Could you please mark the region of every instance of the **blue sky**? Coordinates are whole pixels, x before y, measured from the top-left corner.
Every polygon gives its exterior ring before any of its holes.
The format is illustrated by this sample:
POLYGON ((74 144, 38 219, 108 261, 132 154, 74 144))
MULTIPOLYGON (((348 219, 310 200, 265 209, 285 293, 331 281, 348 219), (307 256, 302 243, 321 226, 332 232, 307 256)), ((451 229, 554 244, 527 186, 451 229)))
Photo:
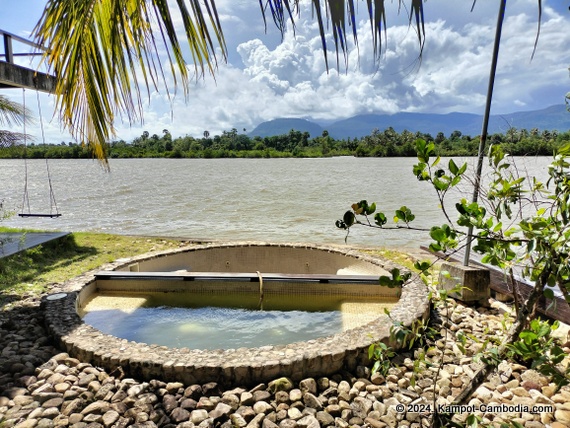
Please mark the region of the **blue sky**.
MULTIPOLYGON (((414 32, 408 28, 405 13, 397 14, 396 2, 387 2, 388 22, 388 43, 380 63, 372 62, 370 24, 363 19, 359 21, 359 47, 350 49, 347 67, 337 72, 332 61, 330 73, 326 72, 318 30, 312 19, 309 0, 304 2, 294 35, 289 31, 283 39, 269 21, 266 34, 256 0, 218 0, 217 4, 228 45, 228 64, 221 63, 214 79, 210 77, 193 82, 187 102, 180 94, 169 100, 163 88, 153 92, 144 105, 144 123, 116 122, 117 137, 128 141, 145 131, 160 134, 166 128, 175 136, 186 135, 201 136, 206 129, 212 134, 233 128, 252 130, 258 123, 278 117, 298 117, 327 122, 364 113, 424 112, 441 113, 456 111, 483 114, 498 5, 499 1, 479 0, 471 13, 472 0, 440 0, 425 2, 426 44, 421 67, 417 67, 418 49, 414 32)), ((492 114, 538 109, 564 103, 564 96, 570 89, 570 31, 570 0, 544 0, 541 35, 534 59, 530 61, 537 28, 537 0, 512 0, 507 6, 492 114)), ((41 14, 43 2, 35 0, 0 0, 0 28, 27 38, 41 14)), ((62 131, 53 111, 53 96, 40 96, 47 142, 71 141, 71 137, 62 131)), ((26 91, 27 106, 37 115, 36 96, 32 91, 26 91)), ((0 92, 21 103, 22 93, 18 90, 5 90, 0 92)), ((40 133, 36 124, 27 131, 40 139, 40 133)), ((365 2, 359 2, 363 12, 365 2)))

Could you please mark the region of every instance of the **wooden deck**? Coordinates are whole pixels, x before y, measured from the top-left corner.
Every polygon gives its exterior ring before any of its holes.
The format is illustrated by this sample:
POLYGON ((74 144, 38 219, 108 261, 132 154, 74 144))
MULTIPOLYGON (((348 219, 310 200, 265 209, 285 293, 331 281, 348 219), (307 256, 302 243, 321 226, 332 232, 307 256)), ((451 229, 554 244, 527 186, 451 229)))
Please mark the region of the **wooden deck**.
MULTIPOLYGON (((550 318, 558 320, 566 324, 570 324, 570 305, 566 303, 560 291, 555 289, 555 299, 547 299, 543 296, 540 297, 537 308, 538 312, 550 318)), ((503 272, 496 267, 481 263, 479 260, 471 260, 470 264, 474 266, 483 267, 490 270, 490 290, 507 295, 512 296, 512 291, 508 285, 507 280, 503 272)), ((515 275, 518 289, 522 298, 527 299, 533 289, 533 284, 526 281, 519 276, 515 275)), ((443 254, 437 254, 441 259, 449 261, 463 263, 463 258, 461 254, 450 257, 443 254)), ((427 247, 422 247, 423 250, 430 251, 427 247)))

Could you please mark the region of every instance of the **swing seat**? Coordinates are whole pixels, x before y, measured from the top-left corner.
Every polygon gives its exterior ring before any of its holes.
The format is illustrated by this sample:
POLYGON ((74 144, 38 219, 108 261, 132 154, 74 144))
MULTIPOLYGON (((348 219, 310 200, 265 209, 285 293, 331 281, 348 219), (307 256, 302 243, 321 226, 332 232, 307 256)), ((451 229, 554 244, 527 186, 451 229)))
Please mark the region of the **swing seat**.
POLYGON ((18 216, 21 217, 27 218, 30 217, 41 217, 54 218, 62 216, 62 214, 58 213, 54 214, 44 213, 19 213, 18 216))
MULTIPOLYGON (((25 174, 25 180, 24 193, 22 205, 22 212, 18 213, 18 217, 27 218, 33 217, 40 218, 56 218, 61 216, 58 210, 52 185, 50 172, 47 158, 45 159, 48 183, 49 187, 50 213, 31 213, 28 192, 28 173, 27 156, 24 156, 25 174), (23 211, 27 208, 28 213, 23 211)), ((45 145, 45 137, 39 95, 39 93, 36 89, 36 94, 38 105, 38 109, 40 121, 40 126, 42 134, 42 141, 45 145)), ((23 122, 24 126, 24 134, 25 148, 27 151, 26 130, 26 118, 25 114, 26 110, 26 103, 25 90, 23 87, 23 96, 24 118, 23 122)))

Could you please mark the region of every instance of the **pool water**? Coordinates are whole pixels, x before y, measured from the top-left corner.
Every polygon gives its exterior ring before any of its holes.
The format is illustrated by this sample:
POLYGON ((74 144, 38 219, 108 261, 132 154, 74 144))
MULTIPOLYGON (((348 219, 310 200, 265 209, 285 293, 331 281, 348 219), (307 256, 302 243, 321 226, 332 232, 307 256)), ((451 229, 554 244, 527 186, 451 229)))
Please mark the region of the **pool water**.
POLYGON ((396 304, 397 299, 379 299, 321 295, 268 295, 260 302, 259 295, 251 293, 227 293, 221 294, 201 293, 133 293, 117 295, 95 293, 81 310, 85 322, 107 334, 133 341, 179 348, 183 347, 197 349, 230 349, 285 344, 328 336, 365 324, 375 319, 396 304))

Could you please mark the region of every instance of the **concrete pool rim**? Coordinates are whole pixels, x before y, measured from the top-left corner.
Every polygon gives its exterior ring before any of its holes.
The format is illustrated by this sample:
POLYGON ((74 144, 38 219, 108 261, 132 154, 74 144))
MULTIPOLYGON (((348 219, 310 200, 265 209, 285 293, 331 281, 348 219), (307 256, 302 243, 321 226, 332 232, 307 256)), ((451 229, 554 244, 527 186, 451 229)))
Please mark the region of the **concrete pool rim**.
MULTIPOLYGON (((331 336, 285 345, 219 350, 205 350, 182 348, 172 348, 129 341, 106 334, 84 323, 77 313, 77 299, 82 290, 94 282, 96 271, 91 271, 66 282, 64 286, 65 296, 60 292, 56 299, 45 296, 42 302, 48 332, 62 349, 75 358, 112 371, 120 367, 125 375, 145 380, 160 379, 167 381, 179 381, 186 384, 203 383, 214 381, 228 385, 250 385, 285 376, 297 381, 304 378, 330 375, 342 369, 353 370, 359 365, 368 365, 368 348, 372 343, 389 341, 391 321, 384 315, 365 325, 331 336)), ((275 247, 307 249, 321 251, 365 261, 389 270, 398 265, 377 257, 364 254, 358 249, 324 245, 302 244, 237 242, 196 245, 122 259, 97 270, 118 270, 134 263, 184 252, 213 248, 275 247)), ((425 319, 429 314, 428 289, 418 277, 414 276, 411 282, 402 288, 400 299, 391 312, 392 319, 408 326, 418 319, 425 319)))

